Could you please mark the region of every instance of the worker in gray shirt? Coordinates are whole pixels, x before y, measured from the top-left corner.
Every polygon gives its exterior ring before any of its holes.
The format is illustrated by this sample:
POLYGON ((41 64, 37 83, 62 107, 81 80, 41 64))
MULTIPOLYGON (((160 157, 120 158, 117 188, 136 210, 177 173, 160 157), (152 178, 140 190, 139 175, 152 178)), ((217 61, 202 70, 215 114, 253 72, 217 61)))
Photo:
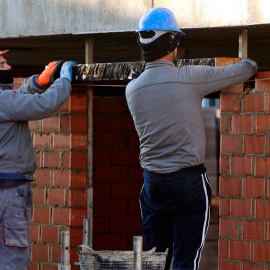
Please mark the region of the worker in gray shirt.
POLYGON ((35 180, 33 175, 36 169, 35 158, 35 154, 28 125, 28 121, 33 120, 37 120, 50 117, 56 112, 70 95, 71 91, 72 67, 76 62, 70 62, 55 61, 50 63, 40 76, 36 75, 29 78, 28 82, 17 90, 12 90, 13 84, 12 70, 4 56, 9 50, 4 51, 0 51, 0 266, 1 270, 27 270, 30 259, 30 243, 28 225, 31 216, 32 200, 31 183, 35 180))
POLYGON ((207 95, 226 87, 244 82, 250 78, 257 70, 257 64, 249 59, 245 59, 238 63, 224 67, 192 66, 176 67, 177 59, 177 48, 180 40, 180 36, 184 34, 179 28, 176 20, 172 12, 165 8, 154 8, 147 11, 140 20, 137 30, 139 34, 137 42, 141 48, 146 65, 145 70, 140 76, 129 83, 126 89, 126 99, 140 140, 140 160, 141 166, 144 170, 144 184, 140 196, 143 234, 147 249, 156 247, 156 251, 163 252, 169 248, 165 269, 169 269, 173 253, 174 258, 173 265, 173 270, 198 270, 202 250, 208 228, 211 197, 211 190, 204 165, 206 141, 202 113, 202 99, 207 95))

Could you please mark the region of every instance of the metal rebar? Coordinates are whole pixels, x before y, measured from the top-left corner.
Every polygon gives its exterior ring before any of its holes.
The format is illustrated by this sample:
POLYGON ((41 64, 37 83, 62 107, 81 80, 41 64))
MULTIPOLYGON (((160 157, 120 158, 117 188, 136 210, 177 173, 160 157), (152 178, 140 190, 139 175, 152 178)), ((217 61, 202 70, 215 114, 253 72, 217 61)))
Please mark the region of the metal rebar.
POLYGON ((61 234, 61 263, 62 264, 58 265, 58 269, 63 270, 69 270, 71 269, 70 260, 70 232, 68 231, 62 231, 61 234))
POLYGON ((134 260, 134 270, 142 270, 142 236, 134 236, 133 239, 133 244, 134 260))
POLYGON ((91 247, 90 246, 90 220, 88 219, 84 219, 83 222, 83 245, 91 247))

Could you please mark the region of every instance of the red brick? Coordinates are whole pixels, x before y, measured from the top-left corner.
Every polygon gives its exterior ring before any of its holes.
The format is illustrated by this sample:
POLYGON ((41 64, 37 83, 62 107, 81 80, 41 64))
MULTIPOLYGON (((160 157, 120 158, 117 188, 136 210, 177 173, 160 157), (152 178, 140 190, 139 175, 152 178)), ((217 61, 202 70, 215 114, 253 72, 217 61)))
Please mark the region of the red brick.
POLYGON ((76 132, 82 132, 87 131, 87 116, 85 115, 71 115, 71 130, 69 131, 76 132))
POLYGON ((224 259, 228 259, 228 241, 224 240, 220 240, 219 238, 218 243, 218 258, 221 259, 221 258, 224 259))
POLYGON ((233 217, 251 217, 252 215, 252 200, 250 199, 231 199, 231 205, 230 210, 232 218, 233 217))
POLYGON ((49 254, 49 246, 47 245, 34 245, 36 244, 32 245, 31 251, 32 257, 32 261, 43 262, 48 262, 49 254))
POLYGON ((227 195, 236 196, 240 194, 240 187, 239 178, 234 178, 220 177, 219 192, 220 195, 227 195))
POLYGON ((127 235, 123 233, 119 233, 113 234, 112 233, 108 234, 100 233, 96 233, 94 236, 94 250, 126 250, 127 248, 127 235))
POLYGON ((70 186, 73 187, 85 187, 87 183, 87 180, 88 174, 87 170, 74 170, 76 171, 71 171, 70 180, 70 186))
POLYGON ((50 208, 46 207, 33 207, 33 215, 32 219, 34 223, 41 223, 48 224, 50 221, 50 208))
POLYGON ((219 212, 220 216, 229 216, 230 212, 229 205, 229 200, 226 198, 220 198, 219 203, 219 212))
POLYGON ((41 231, 41 241, 45 243, 51 243, 58 244, 59 242, 59 229, 58 227, 42 226, 41 231))
POLYGON ((63 171, 65 170, 54 170, 53 173, 53 186, 58 187, 56 186, 65 187, 69 187, 70 185, 70 177, 71 171, 69 170, 63 171))
POLYGON ((243 239, 249 239, 260 240, 264 240, 265 238, 266 225, 265 222, 257 221, 243 221, 243 239))
POLYGON ((68 190, 67 193, 67 206, 70 207, 76 207, 85 206, 87 205, 86 190, 85 188, 81 190, 68 190))
POLYGON ((125 199, 134 198, 139 198, 142 185, 141 183, 116 183, 112 185, 112 198, 127 198, 125 199))
POLYGON ((232 115, 232 132, 235 133, 253 133, 254 131, 254 116, 246 115, 232 115))
POLYGON ((270 200, 255 200, 255 218, 260 219, 265 219, 270 220, 270 200))
POLYGON ((220 155, 220 160, 219 158, 220 166, 220 173, 223 174, 221 173, 226 174, 228 171, 228 160, 229 160, 228 156, 220 155))
POLYGON ((87 95, 81 95, 77 96, 73 95, 70 98, 70 111, 73 112, 87 112, 87 101, 88 103, 87 95))
POLYGON ((93 130, 96 131, 100 130, 104 131, 108 131, 110 128, 110 116, 106 115, 105 116, 101 115, 95 115, 93 121, 93 130))
POLYGON ((251 157, 247 157, 241 156, 242 157, 234 156, 231 159, 231 174, 234 175, 250 175, 252 172, 252 161, 251 157))
POLYGON ((229 87, 225 88, 220 91, 223 93, 233 93, 240 92, 244 92, 244 83, 240 83, 242 84, 233 85, 229 87))
POLYGON ((39 264, 37 263, 30 262, 28 265, 28 270, 39 270, 39 264))
POLYGON ((32 200, 33 204, 45 204, 45 200, 46 190, 45 188, 41 188, 33 187, 32 192, 32 196, 33 194, 32 200))
POLYGON ((111 120, 111 129, 114 130, 135 130, 135 128, 131 115, 112 115, 111 120))
POLYGON ((41 153, 43 152, 35 152, 36 164, 37 168, 39 168, 43 166, 41 163, 41 153))
POLYGON ((35 133, 33 137, 33 144, 35 149, 50 149, 51 147, 51 138, 50 134, 40 133, 35 133))
POLYGON ((231 128, 231 116, 227 114, 222 113, 220 117, 220 131, 222 134, 225 133, 229 133, 231 128))
POLYGON ((93 109, 95 114, 123 114, 127 112, 127 106, 125 98, 108 98, 98 97, 94 97, 93 103, 94 103, 93 109))
POLYGON ((61 247, 59 246, 52 246, 51 249, 51 257, 52 263, 60 263, 61 261, 61 247))
POLYGON ((71 133, 71 149, 87 149, 87 145, 88 141, 87 133, 71 133))
POLYGON ((64 169, 70 169, 71 167, 71 159, 70 161, 71 157, 71 152, 64 152, 62 158, 62 165, 64 169))
POLYGON ((244 96, 244 111, 247 112, 261 112, 265 110, 266 99, 264 94, 253 94, 249 93, 244 96))
POLYGON ((139 202, 139 198, 136 200, 130 200, 129 203, 129 214, 132 215, 139 215, 139 216, 141 215, 141 211, 139 202))
POLYGON ((70 112, 70 99, 72 98, 68 98, 64 103, 59 110, 59 112, 70 112))
POLYGON ((68 225, 69 223, 69 209, 61 208, 53 208, 52 211, 52 224, 57 225, 68 225))
POLYGON ((139 164, 139 149, 120 149, 116 151, 113 156, 113 164, 117 164, 126 165, 131 164, 129 165, 139 164))
POLYGON ((249 261, 251 258, 251 243, 249 242, 234 241, 230 241, 229 244, 229 258, 233 260, 240 260, 249 261))
POLYGON ((218 261, 218 269, 221 270, 241 270, 241 263, 239 262, 223 261, 218 261))
POLYGON ((264 197, 265 195, 265 180, 262 178, 246 178, 242 179, 242 195, 246 197, 264 197))
POLYGON ((237 154, 237 153, 241 154, 241 145, 240 136, 234 135, 221 135, 221 153, 232 153, 237 154))
POLYGON ((70 148, 71 143, 70 141, 71 135, 62 133, 54 133, 53 136, 53 148, 56 149, 70 149, 71 147, 70 148))
POLYGON ((141 218, 139 217, 111 217, 110 223, 110 227, 112 232, 132 232, 130 231, 136 232, 140 232, 141 230, 141 218))
POLYGON ((36 225, 29 225, 28 227, 30 235, 30 241, 33 242, 38 242, 40 237, 40 226, 36 225))
POLYGON ((220 108, 222 112, 238 112, 240 111, 240 107, 241 103, 240 100, 240 96, 238 95, 232 95, 221 93, 220 98, 220 108))
POLYGON ((127 180, 127 167, 123 166, 96 166, 96 168, 95 181, 100 182, 126 182, 127 180))
POLYGON ((48 204, 51 205, 65 205, 65 190, 63 189, 56 188, 54 189, 48 189, 48 204))
MULTIPOLYGON (((83 231, 83 228, 82 227, 80 228, 72 228, 68 229, 70 230, 70 242, 73 247, 75 245, 78 246, 82 244, 83 231)), ((76 255, 78 255, 77 253, 76 255)))
POLYGON ((268 71, 261 71, 256 73, 255 82, 255 88, 257 91, 261 91, 270 90, 270 80, 268 79, 270 76, 270 72, 268 71))
POLYGON ((60 119, 58 114, 57 116, 53 116, 49 118, 46 118, 42 120, 42 131, 46 131, 53 132, 51 131, 57 132, 59 131, 60 123, 60 119))
POLYGON ((256 158, 255 165, 255 175, 258 176, 269 176, 270 168, 270 159, 269 157, 267 158, 256 158))
POLYGON ((267 130, 270 126, 270 115, 257 115, 256 122, 256 133, 261 134, 266 134, 267 132, 267 130))
POLYGON ((39 169, 38 171, 37 169, 34 175, 34 176, 36 180, 34 183, 35 185, 46 186, 50 185, 51 175, 51 170, 45 169, 39 169))
POLYGON ((60 154, 62 153, 58 152, 45 152, 43 153, 44 163, 44 167, 55 168, 59 168, 60 166, 60 154))
POLYGON ((270 253, 270 243, 254 243, 254 251, 253 260, 256 262, 264 262, 269 263, 270 253))
POLYGON ((34 121, 29 121, 28 124, 29 128, 31 132, 39 131, 41 130, 41 126, 42 120, 36 120, 34 121))
POLYGON ((94 149, 93 154, 93 161, 94 165, 110 165, 111 159, 110 154, 110 150, 106 149, 94 149))
POLYGON ((138 182, 142 183, 144 182, 143 173, 143 169, 139 166, 133 166, 135 167, 130 167, 129 180, 131 182, 138 182))
POLYGON ((243 263, 243 270, 265 270, 264 265, 247 263, 243 263))
POLYGON ((94 233, 103 232, 109 232, 109 218, 107 217, 98 217, 94 216, 93 227, 93 231, 94 233))
POLYGON ((70 168, 75 169, 87 169, 87 152, 76 152, 72 151, 71 153, 70 164, 70 168))
POLYGON ((43 264, 45 263, 41 264, 41 270, 58 270, 58 265, 48 264, 43 264))
POLYGON ((69 115, 61 115, 60 120, 60 131, 65 132, 71 132, 71 116, 69 115))
POLYGON ((95 216, 117 216, 122 215, 122 216, 127 214, 127 205, 126 200, 95 200, 94 206, 94 210, 95 216))
POLYGON ((109 199, 111 194, 110 184, 96 184, 96 182, 93 186, 93 192, 94 200, 99 199, 109 199))
POLYGON ((139 138, 136 132, 130 132, 130 147, 139 147, 140 145, 139 138))
POLYGON ((123 147, 127 145, 126 140, 126 134, 123 132, 95 132, 94 137, 94 143, 95 147, 123 147))
MULTIPOLYGON (((84 221, 82 220, 87 218, 87 214, 86 209, 81 209, 74 208, 72 209, 71 207, 70 212, 70 217, 69 224, 67 225, 74 226, 82 226, 83 222, 84 221)), ((86 206, 84 207, 86 208, 86 206)))
POLYGON ((243 145, 243 151, 244 153, 257 154, 261 154, 265 153, 266 137, 264 136, 258 136, 252 135, 250 136, 244 136, 243 145))
POLYGON ((222 237, 236 238, 240 238, 241 233, 241 229, 239 220, 221 219, 220 218, 219 232, 219 236, 222 237))

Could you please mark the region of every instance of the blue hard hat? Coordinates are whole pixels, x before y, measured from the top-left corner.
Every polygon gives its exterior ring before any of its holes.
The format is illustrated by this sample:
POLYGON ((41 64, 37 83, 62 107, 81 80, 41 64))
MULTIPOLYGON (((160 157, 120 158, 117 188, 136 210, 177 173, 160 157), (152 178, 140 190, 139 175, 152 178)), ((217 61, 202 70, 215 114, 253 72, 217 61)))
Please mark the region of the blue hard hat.
POLYGON ((155 30, 164 30, 173 31, 178 33, 178 35, 182 35, 186 34, 179 29, 176 19, 174 15, 169 9, 165 8, 157 7, 159 8, 153 8, 147 11, 142 17, 139 22, 138 29, 137 27, 136 32, 155 30))

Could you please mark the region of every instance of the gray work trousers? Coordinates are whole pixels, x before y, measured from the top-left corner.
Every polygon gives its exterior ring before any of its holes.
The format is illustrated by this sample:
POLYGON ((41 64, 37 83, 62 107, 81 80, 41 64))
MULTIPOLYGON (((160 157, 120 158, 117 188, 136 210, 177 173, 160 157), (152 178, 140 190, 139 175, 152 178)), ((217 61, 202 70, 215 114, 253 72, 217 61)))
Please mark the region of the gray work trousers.
POLYGON ((27 270, 30 259, 30 242, 28 226, 31 217, 32 199, 31 183, 29 182, 14 188, 0 190, 0 270, 27 270))

